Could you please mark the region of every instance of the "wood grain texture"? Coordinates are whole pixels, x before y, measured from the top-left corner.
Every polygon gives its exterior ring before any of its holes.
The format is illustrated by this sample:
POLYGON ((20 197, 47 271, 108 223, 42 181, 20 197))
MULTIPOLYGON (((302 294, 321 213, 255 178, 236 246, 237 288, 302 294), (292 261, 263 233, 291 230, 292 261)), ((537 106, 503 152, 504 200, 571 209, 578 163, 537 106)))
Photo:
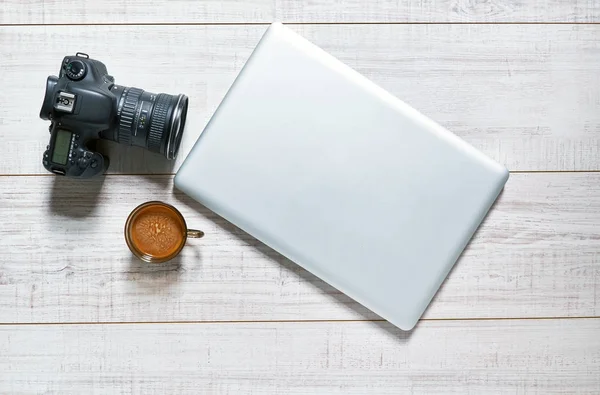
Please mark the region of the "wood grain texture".
POLYGON ((600 21, 600 2, 594 1, 530 0, 526 1, 510 0, 430 0, 426 1, 412 0, 407 1, 385 0, 368 1, 354 0, 335 1, 325 0, 278 0, 277 4, 278 20, 293 22, 369 22, 402 23, 484 23, 563 22, 587 23, 600 21))
POLYGON ((77 393, 176 394, 221 393, 225 394, 268 393, 304 394, 406 394, 599 394, 600 387, 600 319, 573 320, 450 322, 423 322, 411 333, 402 332, 387 324, 367 322, 324 323, 195 324, 0 326, 0 392, 14 394, 34 393, 63 394, 77 393))
POLYGON ((62 56, 82 50, 105 62, 119 84, 141 87, 153 92, 186 93, 192 101, 180 157, 172 163, 143 150, 104 143, 100 148, 112 158, 111 173, 175 173, 271 20, 320 24, 291 26, 295 30, 514 171, 600 170, 600 25, 580 25, 600 22, 600 1, 521 0, 247 0, 174 0, 161 2, 145 0, 5 0, 0 3, 0 67, 3 90, 0 100, 0 174, 35 176, 0 177, 0 393, 141 393, 145 394, 208 393, 478 394, 513 393, 544 394, 600 394, 600 319, 520 319, 515 318, 600 316, 600 173, 513 174, 505 190, 414 332, 403 333, 379 317, 172 188, 172 176, 109 176, 102 180, 78 182, 47 176, 40 159, 49 137, 38 114, 47 75, 55 73, 62 56), (126 216, 137 204, 153 199, 168 201, 181 209, 190 225, 207 231, 206 239, 189 242, 181 256, 171 263, 149 267, 131 256, 121 235, 126 216), (466 23, 568 22, 578 25, 462 25, 466 23), (358 23, 386 23, 386 25, 321 25, 322 23, 358 23), (125 325, 119 322, 163 322, 125 325))
MULTIPOLYGON (((531 171, 548 170, 600 170, 600 25, 295 25, 294 29, 380 85, 449 129, 511 170, 531 171)), ((146 152, 140 148, 124 150, 107 143, 104 148, 111 158, 111 173, 172 173, 178 168, 264 32, 265 26, 74 26, 70 27, 0 27, 0 67, 6 77, 3 82, 4 95, 0 95, 0 155, 0 174, 46 174, 40 159, 48 141, 47 124, 38 117, 48 74, 56 73, 63 55, 84 51, 105 62, 118 83, 145 88, 151 92, 186 93, 190 98, 190 107, 185 135, 178 160, 173 164, 154 154, 146 153, 132 161, 132 152, 146 152), (109 37, 114 45, 108 46, 96 37, 109 37)))
POLYGON ((343 22, 382 22, 391 23, 430 22, 566 22, 587 23, 600 21, 600 5, 596 0, 576 1, 552 0, 487 0, 483 1, 465 0, 377 0, 371 1, 349 0, 340 1, 320 0, 280 0, 220 1, 176 0, 157 2, 145 0, 100 0, 92 2, 83 2, 75 0, 3 0, 0 10, 0 24, 145 23, 266 23, 276 20, 286 22, 330 23, 343 22))
MULTIPOLYGON (((275 13, 275 0, 227 0, 223 1, 215 0, 178 0, 160 1, 138 0, 102 0, 85 2, 74 0, 3 0, 0 10, 0 24, 91 24, 106 23, 111 24, 134 23, 242 23, 271 21, 275 13)), ((106 38, 114 43, 112 38, 106 38)))
MULTIPOLYGON (((378 319, 379 317, 177 191, 173 190, 171 176, 107 176, 104 181, 68 181, 61 177, 0 177, 0 208, 0 323, 51 322, 113 322, 378 319), (172 203, 182 210, 189 226, 206 231, 205 239, 189 241, 182 255, 173 263, 153 266, 142 263, 131 255, 123 238, 123 226, 128 213, 140 203, 156 199, 172 203)), ((425 314, 426 318, 497 318, 587 316, 600 316, 600 173, 543 173, 539 174, 513 174, 500 198, 425 314)))

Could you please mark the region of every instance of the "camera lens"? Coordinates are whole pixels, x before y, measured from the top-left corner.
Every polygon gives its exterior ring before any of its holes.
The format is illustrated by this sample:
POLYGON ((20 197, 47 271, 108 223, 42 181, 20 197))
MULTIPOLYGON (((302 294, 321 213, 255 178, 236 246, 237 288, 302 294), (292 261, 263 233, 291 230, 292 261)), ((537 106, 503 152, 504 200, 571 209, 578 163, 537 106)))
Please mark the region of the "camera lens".
POLYGON ((152 151, 163 155, 168 159, 173 159, 177 156, 184 129, 188 105, 188 98, 184 95, 155 94, 131 87, 133 88, 123 88, 118 104, 117 113, 118 118, 117 137, 117 142, 128 145, 140 146, 152 151))

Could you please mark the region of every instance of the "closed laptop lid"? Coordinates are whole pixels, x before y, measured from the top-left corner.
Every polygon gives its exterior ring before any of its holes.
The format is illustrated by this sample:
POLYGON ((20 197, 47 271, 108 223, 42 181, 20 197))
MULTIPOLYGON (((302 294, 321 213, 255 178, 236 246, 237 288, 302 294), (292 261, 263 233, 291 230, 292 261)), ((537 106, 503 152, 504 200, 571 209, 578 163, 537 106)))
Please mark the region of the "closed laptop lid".
POLYGON ((263 37, 175 177, 176 187, 215 212, 402 329, 409 330, 415 325, 498 195, 509 176, 507 170, 448 131, 281 24, 273 24, 263 37))

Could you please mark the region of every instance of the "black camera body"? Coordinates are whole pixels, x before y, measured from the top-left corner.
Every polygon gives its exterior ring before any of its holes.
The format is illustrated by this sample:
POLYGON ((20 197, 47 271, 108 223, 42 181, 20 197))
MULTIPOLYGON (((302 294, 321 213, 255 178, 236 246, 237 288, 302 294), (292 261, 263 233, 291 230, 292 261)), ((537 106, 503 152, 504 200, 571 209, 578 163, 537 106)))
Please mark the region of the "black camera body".
POLYGON ((99 139, 111 140, 122 144, 141 146, 153 152, 161 153, 169 159, 176 158, 183 133, 188 104, 188 98, 184 95, 153 94, 137 88, 123 86, 114 84, 114 78, 108 74, 106 66, 99 61, 91 59, 86 54, 78 53, 74 56, 66 56, 62 61, 59 76, 48 76, 45 96, 40 113, 42 119, 52 121, 49 129, 51 136, 50 141, 43 156, 43 165, 49 171, 59 175, 78 178, 88 178, 101 174, 108 169, 109 159, 94 150, 95 142, 99 139))

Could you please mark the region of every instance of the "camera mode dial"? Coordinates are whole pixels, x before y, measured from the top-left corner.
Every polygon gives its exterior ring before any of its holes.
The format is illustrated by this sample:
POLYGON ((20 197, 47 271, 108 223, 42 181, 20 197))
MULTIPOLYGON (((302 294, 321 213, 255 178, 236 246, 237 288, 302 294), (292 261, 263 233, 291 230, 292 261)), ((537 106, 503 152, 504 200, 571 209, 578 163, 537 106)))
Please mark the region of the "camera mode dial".
POLYGON ((65 64, 65 73, 69 79, 76 81, 81 80, 85 75, 87 70, 85 65, 82 61, 78 60, 72 60, 65 64))

